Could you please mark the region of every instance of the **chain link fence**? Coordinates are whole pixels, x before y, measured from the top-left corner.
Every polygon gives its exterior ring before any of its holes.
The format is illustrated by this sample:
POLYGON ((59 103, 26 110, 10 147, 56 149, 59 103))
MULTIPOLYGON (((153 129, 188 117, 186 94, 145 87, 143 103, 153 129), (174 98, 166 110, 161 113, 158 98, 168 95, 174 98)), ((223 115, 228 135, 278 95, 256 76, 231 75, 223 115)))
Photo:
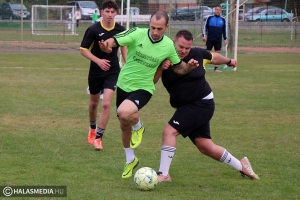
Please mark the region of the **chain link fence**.
MULTIPOLYGON (((170 28, 165 34, 173 39, 176 32, 181 29, 186 29, 192 32, 195 39, 193 45, 203 47, 206 45, 202 40, 201 34, 205 19, 209 15, 214 13, 214 7, 221 4, 223 9, 222 15, 226 16, 226 9, 228 6, 228 26, 229 44, 227 47, 230 54, 234 51, 234 33, 236 28, 238 28, 238 41, 237 47, 238 53, 300 53, 300 25, 299 18, 297 14, 300 2, 289 0, 291 1, 261 0, 265 3, 255 3, 254 0, 240 0, 238 27, 236 27, 235 16, 235 0, 233 3, 216 0, 198 1, 185 1, 188 3, 179 3, 179 0, 151 1, 149 0, 147 4, 140 1, 132 1, 128 29, 134 26, 143 27, 149 27, 149 22, 150 16, 156 9, 165 10, 170 15, 170 28), (247 11, 259 7, 263 7, 269 10, 273 7, 279 8, 293 13, 293 17, 288 21, 282 22, 284 18, 279 18, 279 21, 265 20, 246 21, 246 17, 247 11)), ((47 34, 33 34, 32 29, 35 22, 31 19, 27 20, 13 19, 2 19, 0 22, 0 51, 29 52, 44 52, 53 51, 69 53, 78 52, 81 41, 85 31, 91 24, 91 20, 80 20, 78 28, 72 21, 72 34, 69 29, 70 21, 64 20, 47 21, 45 32, 47 34)), ((115 18, 117 22, 126 26, 126 3, 123 2, 123 12, 124 16, 118 15, 115 18)), ((252 17, 257 15, 254 11, 249 15, 252 17)), ((121 2, 117 1, 122 8, 121 2)), ((98 5, 102 4, 96 1, 98 5)), ((120 10, 119 14, 123 13, 120 10)))

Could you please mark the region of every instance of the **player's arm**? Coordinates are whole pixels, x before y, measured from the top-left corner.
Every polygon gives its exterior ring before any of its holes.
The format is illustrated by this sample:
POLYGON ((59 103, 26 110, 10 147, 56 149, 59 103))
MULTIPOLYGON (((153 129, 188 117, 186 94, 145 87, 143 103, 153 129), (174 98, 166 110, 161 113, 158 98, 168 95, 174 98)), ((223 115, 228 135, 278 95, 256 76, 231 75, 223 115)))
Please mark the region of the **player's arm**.
POLYGON ((212 53, 212 59, 211 64, 219 65, 221 64, 225 64, 232 67, 236 67, 237 65, 237 61, 234 59, 232 59, 225 57, 218 53, 212 53))
POLYGON ((99 67, 105 71, 109 70, 111 65, 110 66, 110 61, 105 59, 101 59, 92 54, 90 50, 85 48, 80 47, 80 54, 90 60, 97 64, 99 67))
POLYGON ((127 48, 126 46, 121 46, 120 49, 122 57, 124 62, 126 62, 128 49, 127 48))
POLYGON ((163 70, 161 67, 158 67, 156 72, 154 76, 153 82, 155 83, 153 84, 156 84, 160 78, 162 74, 163 70))
POLYGON ((103 52, 110 53, 112 52, 112 48, 114 47, 117 47, 117 44, 114 38, 110 38, 104 41, 103 40, 98 42, 98 43, 100 47, 100 48, 103 52))
POLYGON ((184 63, 186 62, 182 61, 178 64, 172 66, 174 67, 172 67, 175 73, 182 75, 184 75, 188 73, 192 70, 199 66, 199 64, 197 60, 191 59, 187 62, 189 63, 184 63))
POLYGON ((163 71, 166 70, 171 66, 172 66, 172 62, 171 64, 170 60, 164 60, 157 69, 157 70, 154 76, 154 81, 153 79, 154 84, 156 84, 160 78, 162 74, 163 71))
POLYGON ((207 26, 209 19, 209 17, 208 17, 205 22, 203 26, 202 33, 202 40, 204 41, 208 40, 207 39, 206 35, 208 26, 207 26))

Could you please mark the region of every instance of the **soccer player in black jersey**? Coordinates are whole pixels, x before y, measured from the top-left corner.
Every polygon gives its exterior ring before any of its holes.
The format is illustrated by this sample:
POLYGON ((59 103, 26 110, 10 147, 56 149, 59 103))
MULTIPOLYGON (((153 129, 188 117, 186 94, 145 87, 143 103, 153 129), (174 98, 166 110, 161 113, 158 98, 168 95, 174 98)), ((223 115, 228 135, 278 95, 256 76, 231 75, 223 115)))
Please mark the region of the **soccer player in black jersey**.
MULTIPOLYGON (((98 42, 112 37, 116 34, 125 30, 125 28, 114 21, 114 18, 117 14, 118 10, 118 6, 115 1, 109 0, 105 0, 102 5, 101 13, 102 19, 101 21, 94 24, 87 29, 83 38, 80 48, 80 53, 85 57, 91 61, 88 78, 88 82, 90 93, 89 113, 90 123, 90 127, 88 135, 88 143, 93 144, 96 150, 103 149, 102 141, 102 137, 107 126, 110 115, 110 110, 111 102, 116 86, 117 79, 120 71, 118 56, 118 47, 113 48, 112 53, 108 54, 100 50, 98 42), (101 111, 98 123, 96 126, 97 112, 100 97, 99 92, 104 89, 104 93, 101 111)), ((127 49, 126 47, 120 47, 123 60, 126 61, 127 49)))
POLYGON ((246 156, 239 161, 224 148, 213 143, 210 133, 210 121, 213 115, 215 107, 212 90, 205 78, 205 64, 209 63, 216 64, 226 64, 235 68, 237 64, 236 60, 227 58, 217 53, 212 53, 200 48, 192 48, 193 38, 192 34, 186 30, 180 30, 175 37, 174 42, 180 57, 183 61, 194 59, 199 63, 203 63, 203 67, 199 67, 194 69, 185 75, 179 75, 174 72, 168 59, 162 63, 155 76, 154 82, 157 82, 160 76, 164 86, 170 95, 170 103, 176 110, 173 116, 165 126, 163 132, 160 166, 158 172, 159 178, 159 182, 170 182, 171 178, 169 174, 169 169, 176 150, 176 136, 180 134, 184 137, 188 137, 196 146, 200 152, 214 159, 230 166, 241 172, 242 175, 245 175, 253 179, 258 179, 258 177, 253 171, 249 161, 246 156))

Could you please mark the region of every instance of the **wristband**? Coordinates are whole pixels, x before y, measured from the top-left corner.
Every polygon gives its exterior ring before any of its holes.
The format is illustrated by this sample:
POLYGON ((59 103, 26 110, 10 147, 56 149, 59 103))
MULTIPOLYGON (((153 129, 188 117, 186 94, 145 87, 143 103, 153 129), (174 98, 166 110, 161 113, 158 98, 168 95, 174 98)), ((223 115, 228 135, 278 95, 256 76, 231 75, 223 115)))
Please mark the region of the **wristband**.
POLYGON ((227 64, 228 65, 232 64, 231 63, 231 58, 227 64))

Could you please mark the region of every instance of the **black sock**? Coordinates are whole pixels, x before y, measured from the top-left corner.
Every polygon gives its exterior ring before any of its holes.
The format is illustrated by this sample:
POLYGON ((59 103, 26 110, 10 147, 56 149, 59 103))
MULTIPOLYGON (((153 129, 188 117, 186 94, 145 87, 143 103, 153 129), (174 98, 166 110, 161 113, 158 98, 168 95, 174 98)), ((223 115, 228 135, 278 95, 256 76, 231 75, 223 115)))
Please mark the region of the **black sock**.
POLYGON ((96 138, 94 139, 102 138, 102 137, 104 133, 105 129, 103 129, 99 127, 97 127, 97 131, 96 138))
POLYGON ((219 68, 215 66, 214 69, 215 70, 217 70, 219 68))
POLYGON ((96 121, 90 121, 90 128, 92 129, 96 129, 96 121))

